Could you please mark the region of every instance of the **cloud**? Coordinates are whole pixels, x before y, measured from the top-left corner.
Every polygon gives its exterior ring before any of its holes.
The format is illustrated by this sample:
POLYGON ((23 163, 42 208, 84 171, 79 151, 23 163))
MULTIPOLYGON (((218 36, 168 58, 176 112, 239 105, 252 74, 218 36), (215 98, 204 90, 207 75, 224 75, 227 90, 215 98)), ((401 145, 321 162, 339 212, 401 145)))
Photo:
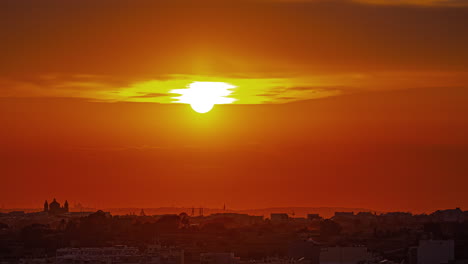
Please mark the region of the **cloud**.
POLYGON ((0 97, 52 97, 85 98, 92 101, 115 102, 123 101, 136 102, 171 103, 175 101, 175 95, 171 94, 171 90, 184 88, 194 81, 224 82, 237 86, 230 97, 236 99, 235 104, 260 104, 265 102, 272 103, 281 103, 285 100, 305 100, 366 91, 437 87, 462 87, 468 85, 468 72, 406 72, 375 72, 371 74, 341 73, 335 74, 296 76, 292 77, 286 73, 284 78, 235 78, 219 76, 187 75, 172 75, 161 80, 151 79, 127 83, 122 81, 120 82, 106 76, 88 75, 65 75, 45 74, 38 77, 29 77, 24 80, 0 78, 0 97))
POLYGON ((129 98, 150 98, 161 97, 170 96, 169 94, 161 93, 146 93, 142 95, 129 96, 131 97, 129 98))
POLYGON ((288 88, 288 90, 293 91, 312 91, 317 90, 317 87, 290 87, 292 88, 288 88))
POLYGON ((292 92, 302 92, 310 94, 314 94, 314 93, 318 94, 326 92, 352 93, 359 92, 363 90, 363 87, 360 88, 351 86, 329 86, 324 85, 320 86, 298 86, 290 87, 285 91, 292 92))
POLYGON ((278 95, 278 93, 262 93, 260 94, 256 94, 256 96, 269 97, 274 97, 278 95))
POLYGON ((275 99, 284 100, 296 100, 300 98, 292 97, 285 96, 283 97, 278 97, 275 99))
POLYGON ((330 4, 330 3, 334 4, 355 3, 366 4, 385 5, 398 6, 396 5, 411 6, 417 6, 430 7, 428 6, 437 7, 464 7, 468 6, 468 0, 271 0, 271 1, 287 3, 293 4, 294 3, 326 3, 330 4))
POLYGON ((405 5, 418 6, 431 7, 429 6, 436 7, 467 7, 468 5, 468 1, 464 0, 353 0, 354 2, 370 4, 387 5, 405 5))

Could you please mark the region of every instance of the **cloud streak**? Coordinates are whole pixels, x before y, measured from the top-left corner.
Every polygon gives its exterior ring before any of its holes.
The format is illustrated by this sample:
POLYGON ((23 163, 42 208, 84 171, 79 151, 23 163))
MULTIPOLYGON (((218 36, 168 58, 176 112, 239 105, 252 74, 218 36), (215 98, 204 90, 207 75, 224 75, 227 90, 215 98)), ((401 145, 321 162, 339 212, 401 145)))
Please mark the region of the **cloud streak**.
POLYGON ((162 93, 145 93, 147 94, 132 96, 129 97, 132 98, 151 98, 162 97, 169 96, 168 94, 162 93))

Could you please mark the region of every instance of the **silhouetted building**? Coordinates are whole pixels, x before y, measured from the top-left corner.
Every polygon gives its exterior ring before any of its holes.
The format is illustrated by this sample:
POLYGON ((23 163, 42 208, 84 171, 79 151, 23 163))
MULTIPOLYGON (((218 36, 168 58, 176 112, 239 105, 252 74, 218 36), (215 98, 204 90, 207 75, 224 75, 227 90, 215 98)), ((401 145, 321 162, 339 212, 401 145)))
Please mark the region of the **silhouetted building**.
POLYGON ((286 222, 290 219, 289 218, 288 214, 284 213, 272 213, 270 216, 270 218, 273 223, 277 223, 286 222))
POLYGON ((239 258, 234 256, 234 253, 201 253, 200 256, 200 264, 238 264, 239 262, 239 258))
POLYGON ((463 211, 459 208, 455 208, 457 209, 438 210, 435 212, 431 214, 432 218, 437 221, 444 222, 463 222, 465 219, 465 215, 463 211))
POLYGON ((265 259, 257 260, 248 262, 244 262, 242 263, 257 264, 300 264, 306 264, 303 260, 299 260, 284 258, 272 257, 268 257, 265 259))
POLYGON ((299 260, 303 263, 310 264, 318 264, 320 263, 319 259, 320 255, 320 245, 316 242, 310 239, 308 240, 301 240, 290 243, 288 251, 288 256, 295 260, 299 260))
POLYGON ((321 249, 320 256, 320 264, 351 264, 362 263, 368 259, 370 255, 366 247, 358 246, 353 247, 326 247, 321 249))
POLYGON ((323 218, 318 214, 308 214, 307 217, 308 220, 319 220, 323 218))
POLYGON ((122 245, 110 247, 83 248, 67 248, 57 249, 56 254, 56 264, 67 264, 71 263, 76 264, 106 263, 108 264, 113 263, 117 263, 121 264, 128 263, 165 264, 184 264, 184 251, 180 249, 172 247, 163 247, 160 245, 149 245, 146 251, 140 251, 139 248, 122 245))
MULTIPOLYGON (((134 247, 120 246, 115 246, 113 247, 91 248, 67 248, 57 249, 56 254, 56 263, 60 264, 71 263, 81 264, 90 263, 139 263, 143 260, 143 256, 139 252, 138 248, 134 247)), ((160 262, 154 262, 158 264, 160 262)))
POLYGON ((246 226, 256 224, 260 224, 264 222, 263 216, 252 216, 247 214, 227 213, 220 213, 216 214, 212 214, 208 216, 205 218, 207 222, 221 222, 227 227, 242 226, 246 226))
POLYGON ((144 253, 147 259, 151 259, 153 263, 162 264, 185 264, 184 254, 184 250, 176 247, 164 247, 159 244, 150 245, 144 253))
POLYGON ((54 215, 60 214, 67 213, 69 212, 69 208, 68 201, 65 201, 64 206, 61 206, 60 203, 57 202, 55 198, 54 198, 52 202, 49 205, 46 199, 44 206, 44 212, 48 212, 49 214, 54 215))
POLYGON ((421 240, 417 249, 417 264, 432 264, 449 263, 455 259, 454 252, 454 240, 421 240))

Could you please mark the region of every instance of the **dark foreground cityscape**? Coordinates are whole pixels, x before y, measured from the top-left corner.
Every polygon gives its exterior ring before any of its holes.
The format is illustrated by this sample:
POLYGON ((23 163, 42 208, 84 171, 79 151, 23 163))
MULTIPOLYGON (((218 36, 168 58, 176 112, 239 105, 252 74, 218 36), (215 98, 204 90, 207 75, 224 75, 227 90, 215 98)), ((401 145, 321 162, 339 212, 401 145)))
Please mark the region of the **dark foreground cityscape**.
POLYGON ((262 216, 228 212, 224 206, 224 212, 205 215, 203 208, 192 208, 180 214, 147 215, 143 209, 137 214, 115 215, 100 210, 91 212, 79 211, 71 212, 67 201, 62 205, 54 199, 50 203, 46 201, 41 212, 12 211, 0 213, 0 263, 142 263, 165 264, 291 264, 298 263, 309 264, 400 263, 417 264, 468 263, 468 211, 463 211, 459 208, 436 211, 430 214, 415 214, 404 212, 335 212, 332 217, 325 218, 312 212, 305 217, 297 217, 294 212, 272 213, 267 216, 262 216))

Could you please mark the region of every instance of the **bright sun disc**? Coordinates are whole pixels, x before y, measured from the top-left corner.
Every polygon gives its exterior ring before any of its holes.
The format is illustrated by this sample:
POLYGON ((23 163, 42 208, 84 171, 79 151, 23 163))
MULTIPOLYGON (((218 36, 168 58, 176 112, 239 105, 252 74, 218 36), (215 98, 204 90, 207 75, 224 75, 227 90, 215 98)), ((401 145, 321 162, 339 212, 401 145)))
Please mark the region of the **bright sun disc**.
POLYGON ((210 111, 214 106, 214 104, 207 103, 203 102, 195 102, 190 104, 193 110, 199 113, 206 113, 210 111))
POLYGON ((235 101, 235 99, 227 97, 233 92, 230 89, 236 88, 236 86, 227 83, 221 82, 194 82, 188 85, 187 89, 177 89, 170 91, 171 93, 180 94, 180 96, 174 98, 178 99, 177 103, 183 103, 190 104, 193 110, 199 113, 207 113, 213 108, 215 104, 229 104, 235 101))

